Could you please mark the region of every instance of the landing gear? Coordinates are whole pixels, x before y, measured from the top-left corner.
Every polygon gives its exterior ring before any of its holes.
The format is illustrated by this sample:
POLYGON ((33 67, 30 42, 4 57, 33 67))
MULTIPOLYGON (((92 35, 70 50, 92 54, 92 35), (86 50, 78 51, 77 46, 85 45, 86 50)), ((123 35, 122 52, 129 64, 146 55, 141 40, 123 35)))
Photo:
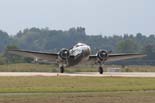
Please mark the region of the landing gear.
POLYGON ((64 66, 60 66, 60 73, 64 73, 64 66))
POLYGON ((103 74, 104 70, 103 72, 103 67, 101 66, 99 66, 98 70, 100 74, 103 74))

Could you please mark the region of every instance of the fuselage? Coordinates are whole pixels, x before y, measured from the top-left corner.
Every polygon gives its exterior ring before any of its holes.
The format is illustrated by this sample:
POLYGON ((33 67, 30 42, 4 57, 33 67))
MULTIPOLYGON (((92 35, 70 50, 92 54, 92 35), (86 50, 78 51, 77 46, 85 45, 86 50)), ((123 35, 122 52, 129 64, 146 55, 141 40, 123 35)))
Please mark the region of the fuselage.
POLYGON ((69 58, 68 62, 68 66, 73 66, 78 64, 79 63, 84 61, 88 59, 90 54, 91 54, 91 49, 89 45, 82 43, 78 43, 74 46, 72 46, 74 47, 69 50, 70 54, 71 55, 75 58, 69 58))

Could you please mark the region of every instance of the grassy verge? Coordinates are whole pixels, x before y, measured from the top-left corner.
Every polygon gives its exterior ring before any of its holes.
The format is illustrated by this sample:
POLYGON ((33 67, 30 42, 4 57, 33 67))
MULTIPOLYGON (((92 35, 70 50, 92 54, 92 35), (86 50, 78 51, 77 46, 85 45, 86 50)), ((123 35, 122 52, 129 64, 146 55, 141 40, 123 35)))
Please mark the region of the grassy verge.
MULTIPOLYGON (((0 72, 59 72, 59 70, 57 66, 55 65, 38 64, 31 64, 23 63, 19 63, 17 64, 12 64, 0 65, 0 72)), ((155 66, 127 66, 123 68, 120 66, 114 66, 116 65, 112 66, 106 66, 108 65, 104 66, 104 68, 106 72, 108 68, 120 68, 120 71, 125 72, 155 72, 155 66)), ((97 71, 98 66, 86 65, 79 65, 81 66, 77 65, 79 66, 69 68, 65 68, 65 72, 97 72, 98 70, 97 71)))
POLYGON ((50 93, 30 94, 1 94, 0 97, 0 103, 154 103, 155 99, 155 92, 146 92, 142 91, 144 92, 109 92, 101 93, 96 92, 90 93, 50 93))
POLYGON ((57 70, 56 71, 56 66, 51 65, 47 65, 35 64, 19 63, 17 64, 10 64, 0 65, 0 72, 56 72, 57 70))
POLYGON ((155 72, 155 66, 126 66, 125 68, 121 68, 121 71, 124 72, 155 72))
POLYGON ((0 77, 0 103, 154 103, 155 99, 155 78, 114 78, 110 77, 106 78, 96 77, 0 77))
POLYGON ((122 91, 142 91, 155 90, 155 78, 111 78, 89 77, 0 77, 0 93, 58 93, 85 92, 103 92, 122 91))

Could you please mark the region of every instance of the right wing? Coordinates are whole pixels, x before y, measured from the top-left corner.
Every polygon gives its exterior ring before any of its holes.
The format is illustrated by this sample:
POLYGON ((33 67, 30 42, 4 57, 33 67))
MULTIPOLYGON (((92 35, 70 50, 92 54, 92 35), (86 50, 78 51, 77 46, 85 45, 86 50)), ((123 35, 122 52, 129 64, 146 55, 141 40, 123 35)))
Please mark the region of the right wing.
POLYGON ((36 59, 36 58, 39 59, 47 60, 52 62, 56 62, 57 57, 58 59, 58 54, 56 53, 52 53, 38 52, 32 51, 18 50, 8 50, 8 53, 19 55, 24 57, 28 57, 36 59))

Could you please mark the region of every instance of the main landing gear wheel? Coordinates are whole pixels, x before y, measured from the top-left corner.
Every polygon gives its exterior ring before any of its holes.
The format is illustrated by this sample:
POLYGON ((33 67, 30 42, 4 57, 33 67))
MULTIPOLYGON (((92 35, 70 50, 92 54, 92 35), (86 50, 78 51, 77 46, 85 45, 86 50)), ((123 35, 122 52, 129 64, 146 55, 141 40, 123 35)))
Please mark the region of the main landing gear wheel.
POLYGON ((103 74, 103 68, 100 66, 98 69, 99 73, 102 74, 103 74))
POLYGON ((60 73, 64 73, 64 67, 62 65, 60 68, 60 73))

